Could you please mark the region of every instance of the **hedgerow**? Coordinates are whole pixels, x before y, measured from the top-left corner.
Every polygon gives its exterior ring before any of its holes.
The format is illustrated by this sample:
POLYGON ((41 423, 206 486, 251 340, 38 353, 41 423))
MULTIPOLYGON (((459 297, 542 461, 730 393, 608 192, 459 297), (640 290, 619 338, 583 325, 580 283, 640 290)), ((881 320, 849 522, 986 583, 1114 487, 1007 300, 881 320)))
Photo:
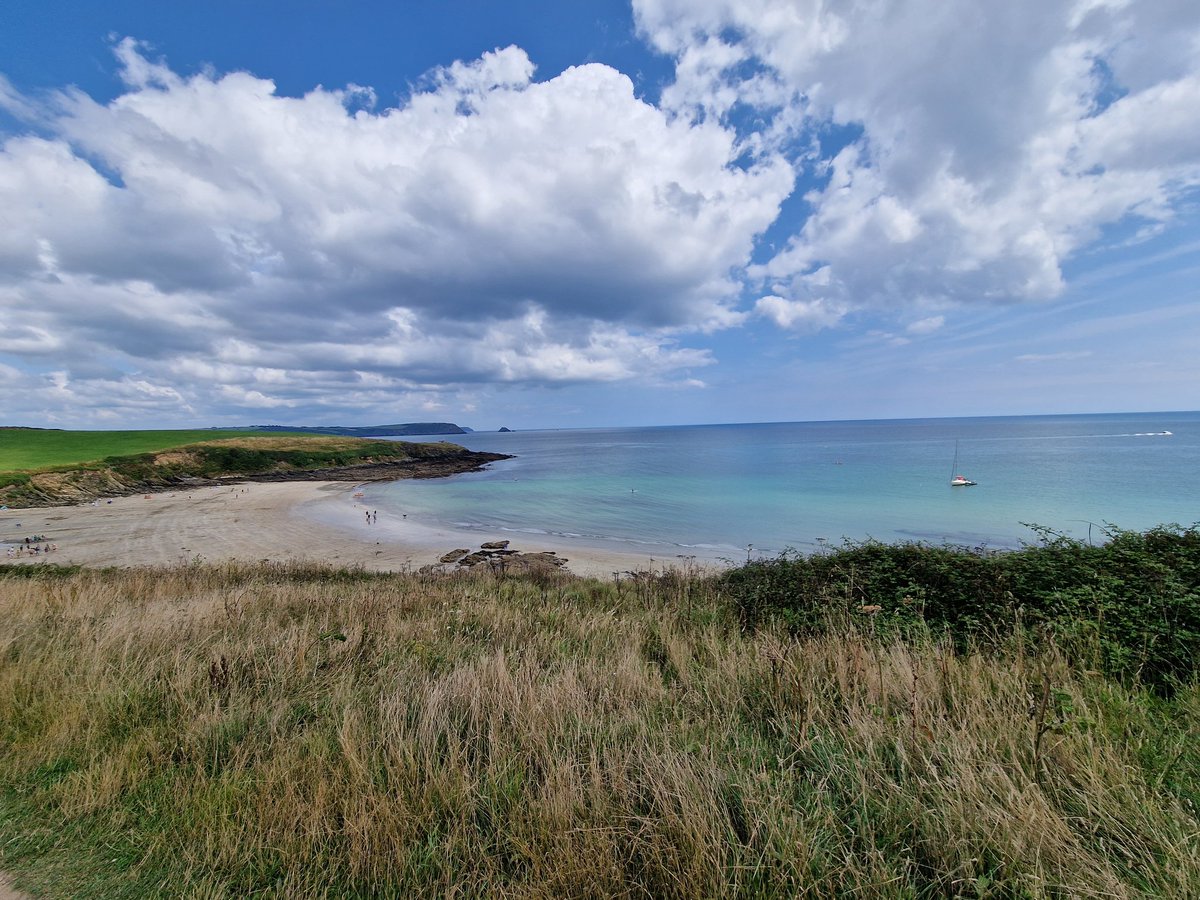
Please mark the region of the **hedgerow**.
POLYGON ((769 622, 783 624, 797 634, 814 635, 854 621, 877 632, 907 632, 917 627, 944 633, 958 646, 997 644, 1017 637, 1030 642, 1051 636, 1082 663, 1119 678, 1137 680, 1164 688, 1194 675, 1200 651, 1200 529, 1172 524, 1141 532, 1112 529, 1105 543, 1094 545, 1038 527, 1039 542, 1014 552, 912 543, 850 542, 831 552, 803 556, 793 553, 751 563, 725 573, 724 580, 744 629, 755 629, 769 622))

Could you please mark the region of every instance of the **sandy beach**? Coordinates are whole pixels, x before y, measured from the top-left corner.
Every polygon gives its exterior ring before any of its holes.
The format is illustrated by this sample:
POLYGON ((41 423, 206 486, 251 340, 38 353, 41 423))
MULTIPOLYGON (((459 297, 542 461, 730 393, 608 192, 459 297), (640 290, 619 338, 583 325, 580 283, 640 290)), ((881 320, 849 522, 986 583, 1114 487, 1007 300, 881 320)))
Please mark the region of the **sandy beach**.
MULTIPOLYGON (((568 569, 576 574, 609 577, 615 572, 651 569, 651 556, 582 546, 546 536, 525 543, 509 534, 492 535, 435 527, 381 513, 375 521, 367 522, 366 509, 354 496, 356 485, 342 482, 291 482, 283 483, 248 483, 118 498, 74 506, 0 510, 0 551, 4 562, 78 564, 90 566, 172 565, 195 561, 313 561, 387 571, 412 570, 434 562, 454 548, 477 548, 482 541, 511 539, 511 549, 523 552, 553 551, 568 560, 568 569), (37 545, 55 544, 58 549, 49 553, 8 558, 7 549, 23 546, 25 537, 44 537, 37 545)), ((654 560, 654 568, 661 568, 663 560, 654 560)))
POLYGON ((16 890, 7 876, 0 874, 0 900, 29 900, 28 895, 16 890))

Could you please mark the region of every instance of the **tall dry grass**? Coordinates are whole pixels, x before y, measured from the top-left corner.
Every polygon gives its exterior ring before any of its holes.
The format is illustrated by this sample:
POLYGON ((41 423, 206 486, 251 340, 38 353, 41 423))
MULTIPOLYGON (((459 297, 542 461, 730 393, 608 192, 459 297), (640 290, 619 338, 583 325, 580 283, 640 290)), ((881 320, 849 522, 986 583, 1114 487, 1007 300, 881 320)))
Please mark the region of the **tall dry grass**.
POLYGON ((869 615, 837 635, 800 641, 769 630, 746 635, 714 582, 679 572, 605 582, 548 574, 531 578, 387 576, 292 567, 188 567, 179 569, 76 573, 56 578, 0 578, 0 799, 10 828, 42 836, 1 850, 10 865, 61 897, 108 890, 130 896, 241 897, 571 896, 1200 897, 1196 730, 1200 694, 1193 683, 1164 700, 1072 670, 1054 650, 961 653, 932 638, 904 643, 872 640, 869 615), (62 864, 64 844, 84 863, 62 864))

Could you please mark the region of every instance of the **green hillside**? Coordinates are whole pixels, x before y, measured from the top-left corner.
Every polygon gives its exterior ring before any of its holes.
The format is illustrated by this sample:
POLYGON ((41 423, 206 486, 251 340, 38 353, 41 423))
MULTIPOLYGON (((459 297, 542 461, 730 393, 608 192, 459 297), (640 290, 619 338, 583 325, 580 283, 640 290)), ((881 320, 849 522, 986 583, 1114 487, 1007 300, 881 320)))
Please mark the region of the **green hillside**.
POLYGON ((112 456, 123 456, 160 451, 198 442, 247 437, 245 430, 214 430, 210 429, 126 431, 84 431, 22 428, 0 428, 0 471, 29 471, 94 462, 112 456))

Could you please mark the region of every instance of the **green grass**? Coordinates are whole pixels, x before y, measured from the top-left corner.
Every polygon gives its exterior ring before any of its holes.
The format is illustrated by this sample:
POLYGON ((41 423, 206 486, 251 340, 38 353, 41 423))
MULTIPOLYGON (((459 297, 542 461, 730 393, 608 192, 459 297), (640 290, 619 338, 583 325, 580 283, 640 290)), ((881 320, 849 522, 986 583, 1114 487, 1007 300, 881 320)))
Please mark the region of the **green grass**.
MULTIPOLYGON (((23 429, 0 429, 0 472, 31 471, 96 462, 108 457, 133 455, 165 450, 202 441, 251 437, 261 433, 235 430, 223 431, 201 430, 95 431, 71 431, 23 429)), ((288 435, 285 433, 271 432, 271 437, 288 435)))
POLYGON ((186 479, 249 476, 345 467, 374 463, 399 464, 452 471, 455 466, 472 465, 470 452, 449 442, 419 443, 309 434, 213 431, 135 432, 65 432, 0 429, 0 459, 16 464, 38 462, 22 471, 6 470, 0 464, 0 502, 12 507, 57 505, 80 502, 94 497, 159 489, 186 479), (96 457, 109 449, 153 446, 158 449, 96 457))
MULTIPOLYGON (((966 639, 931 622, 890 627, 864 608, 902 562, 908 590, 945 597, 944 558, 901 548, 833 559, 872 577, 845 581, 855 606, 833 605, 819 627, 801 627, 784 604, 766 605, 747 623, 745 587, 758 577, 777 587, 785 570, 750 569, 740 584, 687 572, 641 573, 609 583, 552 572, 531 576, 381 574, 303 566, 187 566, 170 569, 0 572, 0 866, 45 897, 596 897, 1200 897, 1200 689, 1195 670, 1177 670, 1170 693, 1096 670, 1040 625, 976 630, 966 639)), ((1158 535, 1123 552, 1154 558, 1179 581, 1188 581, 1189 550, 1158 535)), ((1071 577, 1070 548, 1055 546, 1025 571, 1071 577)), ((813 604, 836 598, 816 589, 813 604)))

